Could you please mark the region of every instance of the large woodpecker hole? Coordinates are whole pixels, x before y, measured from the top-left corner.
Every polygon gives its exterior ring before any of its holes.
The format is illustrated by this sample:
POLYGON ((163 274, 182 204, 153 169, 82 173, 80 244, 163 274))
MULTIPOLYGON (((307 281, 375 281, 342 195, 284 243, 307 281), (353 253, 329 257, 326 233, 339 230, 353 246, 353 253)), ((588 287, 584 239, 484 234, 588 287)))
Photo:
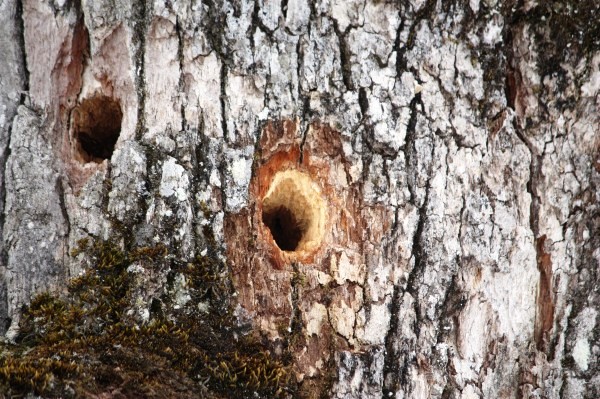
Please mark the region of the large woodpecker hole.
POLYGON ((276 243, 281 250, 288 251, 295 251, 305 232, 305 226, 301 226, 291 210, 284 206, 280 206, 263 212, 263 221, 270 231, 276 243))
POLYGON ((262 206, 262 219, 264 224, 268 228, 275 243, 283 251, 308 251, 316 249, 320 244, 322 239, 326 221, 326 206, 318 187, 307 174, 294 170, 288 170, 276 173, 270 187, 263 199, 262 206))
POLYGON ((99 163, 106 159, 110 159, 113 152, 121 130, 122 113, 121 108, 118 102, 111 98, 106 96, 96 96, 85 100, 73 110, 73 137, 78 158, 84 162, 94 162, 99 163))

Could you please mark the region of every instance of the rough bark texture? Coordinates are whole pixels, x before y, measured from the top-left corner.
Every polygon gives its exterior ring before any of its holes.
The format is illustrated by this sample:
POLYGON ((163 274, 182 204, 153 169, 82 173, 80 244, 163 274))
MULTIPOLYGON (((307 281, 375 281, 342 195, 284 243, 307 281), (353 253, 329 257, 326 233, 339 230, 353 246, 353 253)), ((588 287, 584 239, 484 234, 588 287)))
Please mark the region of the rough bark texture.
MULTIPOLYGON (((80 257, 69 256, 81 238, 114 239, 126 247, 164 244, 175 257, 192 259, 216 244, 230 274, 239 319, 261 333, 274 356, 288 350, 300 397, 370 398, 596 398, 600 396, 600 273, 600 7, 594 0, 542 2, 524 1, 228 0, 139 2, 5 0, 0 2, 0 199, 2 252, 0 274, 0 330, 10 338, 17 334, 21 307, 37 292, 60 290, 81 271, 80 257), (291 229, 301 240, 296 251, 281 251, 274 237, 291 229), (300 172, 287 180, 276 173, 288 170, 300 172), (279 194, 272 182, 285 184, 279 194)), ((153 296, 174 289, 155 276, 132 306, 146 323, 153 296)))

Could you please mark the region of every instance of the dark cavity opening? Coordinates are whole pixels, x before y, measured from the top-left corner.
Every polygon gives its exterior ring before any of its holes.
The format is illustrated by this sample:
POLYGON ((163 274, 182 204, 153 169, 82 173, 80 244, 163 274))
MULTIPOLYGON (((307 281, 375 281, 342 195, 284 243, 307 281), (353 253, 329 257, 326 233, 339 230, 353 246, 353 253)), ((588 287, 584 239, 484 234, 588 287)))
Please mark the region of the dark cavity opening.
POLYGON ((295 251, 304 234, 304 231, 291 211, 287 208, 283 206, 279 206, 263 212, 263 222, 269 229, 276 243, 281 250, 288 251, 295 251))
POLYGON ((85 100, 73 110, 73 136, 78 155, 81 161, 101 163, 103 160, 111 158, 113 152, 121 130, 122 113, 121 108, 119 103, 113 99, 106 96, 97 96, 85 100))

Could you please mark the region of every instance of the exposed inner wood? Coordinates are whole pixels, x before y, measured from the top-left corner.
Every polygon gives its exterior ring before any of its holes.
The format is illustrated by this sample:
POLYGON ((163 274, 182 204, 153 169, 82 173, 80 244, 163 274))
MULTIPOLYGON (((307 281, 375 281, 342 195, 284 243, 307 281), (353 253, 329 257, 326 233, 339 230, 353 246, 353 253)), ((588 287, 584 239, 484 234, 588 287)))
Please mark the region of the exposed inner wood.
POLYGON ((262 216, 263 222, 269 229, 273 238, 280 249, 284 251, 311 251, 318 247, 323 237, 326 217, 326 207, 318 188, 308 175, 295 170, 286 170, 275 174, 271 185, 263 200, 262 206, 263 210, 262 216))

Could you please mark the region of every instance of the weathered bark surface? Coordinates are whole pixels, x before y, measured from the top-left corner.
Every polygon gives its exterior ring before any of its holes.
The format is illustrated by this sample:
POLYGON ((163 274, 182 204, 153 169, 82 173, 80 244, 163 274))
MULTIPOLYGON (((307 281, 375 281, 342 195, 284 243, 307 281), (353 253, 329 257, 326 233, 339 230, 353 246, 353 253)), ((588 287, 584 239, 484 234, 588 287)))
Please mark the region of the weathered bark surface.
MULTIPOLYGON (((600 283, 600 6, 589 0, 570 4, 496 1, 254 0, 187 2, 70 1, 0 0, 0 193, 3 255, 0 271, 0 330, 10 337, 16 333, 20 309, 37 292, 60 289, 80 271, 79 259, 68 255, 81 237, 114 238, 134 247, 163 242, 175 256, 190 260, 216 242, 231 274, 240 320, 248 321, 267 338, 272 351, 291 350, 300 396, 433 398, 600 397, 600 298, 597 287, 600 283), (304 212, 298 229, 305 232, 314 215, 326 215, 316 239, 301 241, 297 251, 281 251, 264 221, 263 202, 278 171, 295 169, 314 183, 314 192, 297 182, 288 184, 293 195, 278 194, 283 209, 300 200, 304 212), (119 132, 113 153, 108 132, 119 132), (315 191, 322 202, 310 200, 315 191)), ((132 307, 145 316, 155 293, 167 289, 150 283, 132 307)))

